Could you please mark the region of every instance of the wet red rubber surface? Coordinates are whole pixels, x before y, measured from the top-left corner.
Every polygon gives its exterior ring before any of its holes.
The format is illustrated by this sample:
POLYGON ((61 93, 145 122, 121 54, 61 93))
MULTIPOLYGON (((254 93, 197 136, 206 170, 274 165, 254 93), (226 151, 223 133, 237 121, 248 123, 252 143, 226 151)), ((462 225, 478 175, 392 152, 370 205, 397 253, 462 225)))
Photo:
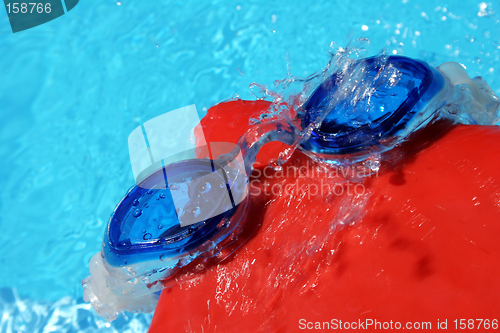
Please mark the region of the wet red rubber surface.
MULTIPOLYGON (((368 323, 372 321, 400 323, 430 322, 434 331, 438 323, 447 320, 448 330, 455 329, 454 319, 500 319, 500 167, 500 127, 455 125, 443 131, 444 124, 431 127, 397 151, 399 162, 383 163, 379 174, 368 178, 363 184, 363 189, 345 181, 341 175, 318 173, 310 159, 297 150, 283 168, 289 172, 278 173, 263 166, 283 148, 282 144, 270 143, 258 155, 260 166, 251 179, 250 194, 250 212, 244 226, 255 231, 250 238, 231 258, 200 273, 184 272, 192 278, 179 276, 177 284, 163 291, 149 332, 293 332, 314 327, 316 322, 329 322, 330 329, 342 322, 368 323), (356 222, 334 231, 335 221, 356 222)), ((213 107, 202 121, 207 141, 236 142, 248 127, 248 119, 268 108, 268 102, 232 101, 213 107)))

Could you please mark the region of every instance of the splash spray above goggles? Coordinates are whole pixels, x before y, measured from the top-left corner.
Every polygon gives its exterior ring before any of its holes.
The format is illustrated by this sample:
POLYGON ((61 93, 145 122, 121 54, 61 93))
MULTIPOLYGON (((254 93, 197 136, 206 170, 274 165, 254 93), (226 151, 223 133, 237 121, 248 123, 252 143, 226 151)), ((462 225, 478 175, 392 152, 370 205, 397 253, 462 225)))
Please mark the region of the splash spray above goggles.
POLYGON ((238 144, 206 142, 202 133, 198 133, 196 144, 189 140, 192 129, 198 125, 199 119, 194 105, 173 111, 154 118, 132 132, 129 138, 130 155, 137 186, 132 187, 116 207, 108 223, 101 251, 92 258, 89 265, 91 275, 82 281, 85 301, 90 301, 97 312, 108 320, 114 320, 121 311, 153 311, 158 297, 156 293, 164 288, 163 281, 196 258, 218 256, 223 248, 233 241, 231 235, 235 233, 248 208, 248 179, 260 147, 271 141, 280 141, 298 148, 310 157, 332 163, 339 160, 356 162, 394 147, 416 130, 437 117, 452 117, 458 122, 473 124, 493 124, 499 120, 498 111, 499 101, 485 81, 480 76, 471 80, 461 65, 452 62, 433 68, 424 62, 400 56, 381 56, 352 61, 325 79, 300 108, 296 118, 271 121, 252 126, 240 139, 238 144))

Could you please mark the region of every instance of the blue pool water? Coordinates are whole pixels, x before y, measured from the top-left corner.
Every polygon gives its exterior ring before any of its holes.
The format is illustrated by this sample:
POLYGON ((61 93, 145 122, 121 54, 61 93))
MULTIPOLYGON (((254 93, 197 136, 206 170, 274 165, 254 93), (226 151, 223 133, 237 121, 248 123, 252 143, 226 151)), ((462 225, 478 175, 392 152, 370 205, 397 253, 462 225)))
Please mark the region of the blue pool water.
POLYGON ((209 4, 201 1, 98 1, 82 0, 74 9, 56 20, 32 29, 12 34, 5 9, 0 9, 0 262, 0 332, 115 332, 144 332, 152 316, 147 314, 127 315, 110 324, 95 316, 88 304, 83 303, 80 282, 88 273, 88 260, 99 250, 105 225, 114 207, 134 181, 128 155, 127 140, 129 133, 141 123, 165 112, 192 104, 202 111, 219 102, 234 97, 253 98, 249 85, 254 82, 273 88, 274 81, 286 78, 288 62, 292 76, 304 77, 324 67, 329 59, 329 53, 358 38, 370 38, 371 44, 365 55, 373 55, 384 49, 389 53, 416 57, 435 65, 451 60, 464 64, 471 76, 482 75, 496 93, 500 94, 500 8, 499 2, 465 1, 418 1, 414 0, 376 1, 367 6, 365 1, 292 1, 288 2, 262 1, 231 2, 215 1, 209 4))

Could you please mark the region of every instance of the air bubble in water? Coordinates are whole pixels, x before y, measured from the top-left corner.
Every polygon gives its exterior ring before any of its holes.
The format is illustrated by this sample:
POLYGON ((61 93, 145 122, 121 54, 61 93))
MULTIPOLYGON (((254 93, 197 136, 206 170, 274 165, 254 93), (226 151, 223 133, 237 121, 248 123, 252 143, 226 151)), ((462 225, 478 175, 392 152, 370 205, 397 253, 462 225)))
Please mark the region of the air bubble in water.
POLYGON ((149 233, 145 233, 147 234, 144 234, 143 239, 146 240, 150 240, 152 237, 153 236, 149 233))

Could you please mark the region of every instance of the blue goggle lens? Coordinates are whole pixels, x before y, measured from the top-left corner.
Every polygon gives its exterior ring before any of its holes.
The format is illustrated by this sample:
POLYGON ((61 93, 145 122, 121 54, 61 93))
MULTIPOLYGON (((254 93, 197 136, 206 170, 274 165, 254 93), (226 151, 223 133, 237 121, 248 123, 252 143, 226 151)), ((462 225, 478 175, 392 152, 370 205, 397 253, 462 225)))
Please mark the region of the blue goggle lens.
POLYGON ((159 170, 147 178, 138 186, 133 187, 118 206, 112 216, 105 234, 103 251, 107 262, 111 265, 117 267, 150 260, 158 260, 160 256, 165 258, 174 257, 187 253, 195 249, 208 240, 217 241, 217 234, 223 229, 227 227, 223 220, 232 216, 240 204, 235 204, 233 200, 229 201, 220 200, 229 189, 230 181, 225 175, 224 169, 209 159, 195 159, 173 164, 159 170), (183 226, 181 222, 184 217, 203 219, 199 222, 183 226), (214 216, 215 209, 224 212, 214 216), (200 207, 204 210, 208 209, 212 211, 200 211, 200 207), (178 208, 181 200, 182 207, 178 208), (208 216, 205 220, 202 215, 208 216), (175 205, 173 197, 177 200, 175 205))
POLYGON ((305 128, 324 113, 328 112, 320 126, 313 131, 312 136, 301 146, 305 149, 314 153, 338 155, 356 153, 378 145, 383 139, 398 135, 444 86, 444 78, 439 72, 423 62, 400 56, 391 56, 385 59, 380 57, 369 58, 357 61, 343 71, 338 71, 324 81, 313 93, 303 107, 305 113, 302 119, 302 127, 305 128))

